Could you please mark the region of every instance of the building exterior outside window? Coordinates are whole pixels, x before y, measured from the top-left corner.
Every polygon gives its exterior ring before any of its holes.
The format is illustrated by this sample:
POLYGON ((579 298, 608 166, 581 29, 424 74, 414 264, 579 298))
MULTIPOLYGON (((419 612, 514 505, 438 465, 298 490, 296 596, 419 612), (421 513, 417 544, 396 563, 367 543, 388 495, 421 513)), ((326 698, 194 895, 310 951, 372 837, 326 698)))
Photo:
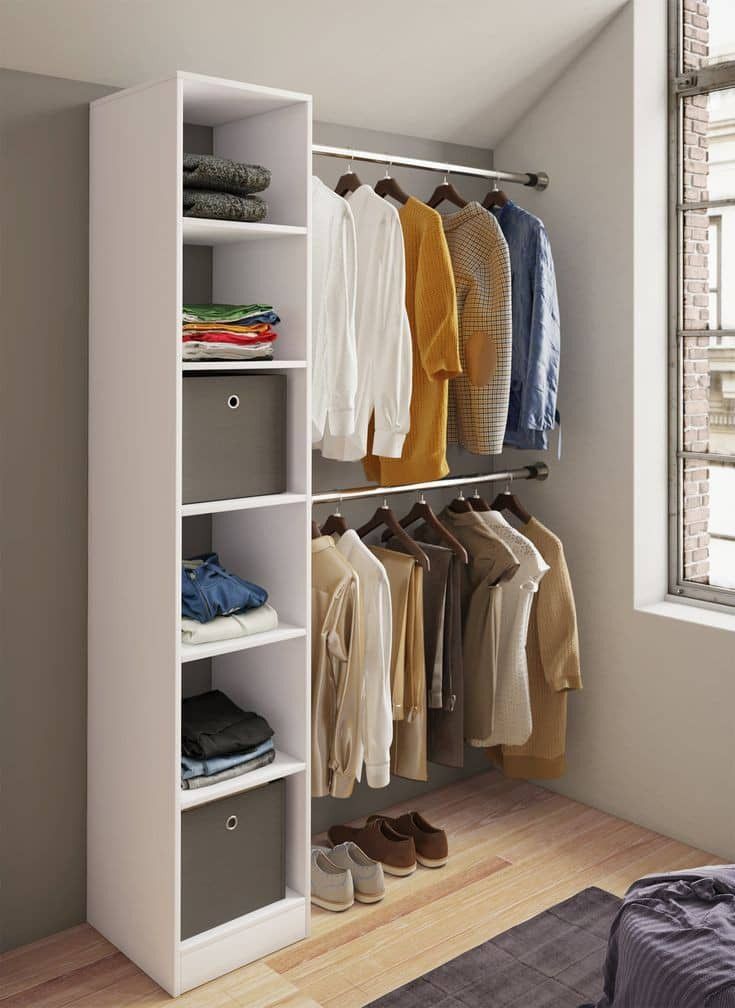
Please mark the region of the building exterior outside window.
POLYGON ((692 598, 735 605, 735 2, 731 0, 670 0, 671 169, 670 173, 671 235, 671 502, 671 591, 692 598))

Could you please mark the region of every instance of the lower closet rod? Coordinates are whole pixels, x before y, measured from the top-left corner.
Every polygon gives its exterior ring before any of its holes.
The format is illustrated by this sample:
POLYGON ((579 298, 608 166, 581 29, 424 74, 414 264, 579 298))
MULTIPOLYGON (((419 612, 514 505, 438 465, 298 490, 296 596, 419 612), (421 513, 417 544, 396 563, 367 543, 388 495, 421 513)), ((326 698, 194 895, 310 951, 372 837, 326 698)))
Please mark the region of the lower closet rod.
POLYGON ((549 468, 545 462, 536 462, 524 467, 492 473, 479 474, 392 487, 370 487, 347 489, 340 491, 331 490, 323 493, 314 493, 311 498, 312 504, 339 502, 353 498, 386 497, 401 493, 470 485, 518 480, 546 480, 549 475, 549 468))

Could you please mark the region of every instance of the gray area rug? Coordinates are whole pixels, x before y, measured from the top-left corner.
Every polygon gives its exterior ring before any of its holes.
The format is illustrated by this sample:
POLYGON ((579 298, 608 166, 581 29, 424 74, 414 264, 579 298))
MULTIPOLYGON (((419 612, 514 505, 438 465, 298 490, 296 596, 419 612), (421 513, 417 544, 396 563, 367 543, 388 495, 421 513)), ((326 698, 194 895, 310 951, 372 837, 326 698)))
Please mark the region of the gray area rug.
POLYGON ((610 925, 622 901, 617 897, 593 886, 372 1003, 371 1008, 524 1008, 577 1008, 584 1003, 597 1001, 602 995, 602 972, 610 925))

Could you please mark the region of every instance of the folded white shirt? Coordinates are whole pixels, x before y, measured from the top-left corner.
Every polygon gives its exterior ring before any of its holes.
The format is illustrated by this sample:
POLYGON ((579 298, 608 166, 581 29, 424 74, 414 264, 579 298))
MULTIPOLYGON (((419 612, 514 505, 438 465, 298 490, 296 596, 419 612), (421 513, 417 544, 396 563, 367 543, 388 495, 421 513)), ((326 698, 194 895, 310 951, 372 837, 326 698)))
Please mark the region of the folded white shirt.
POLYGON ((278 628, 278 615, 274 608, 267 604, 239 613, 217 617, 207 623, 203 623, 184 617, 181 621, 182 642, 188 644, 202 644, 237 638, 267 631, 278 628))
POLYGON ((245 360, 262 359, 266 357, 273 358, 273 342, 264 342, 242 345, 228 343, 197 341, 185 341, 182 346, 182 356, 184 360, 218 359, 235 360, 245 360))

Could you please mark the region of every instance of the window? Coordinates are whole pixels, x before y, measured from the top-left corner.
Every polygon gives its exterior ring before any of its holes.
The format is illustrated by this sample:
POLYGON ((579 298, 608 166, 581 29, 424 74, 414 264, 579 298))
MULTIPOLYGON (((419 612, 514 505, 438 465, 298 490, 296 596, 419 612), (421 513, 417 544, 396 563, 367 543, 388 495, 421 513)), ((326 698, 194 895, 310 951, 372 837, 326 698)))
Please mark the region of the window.
POLYGON ((710 214, 708 231, 709 279, 709 321, 710 327, 720 331, 722 323, 722 283, 721 260, 722 225, 722 215, 710 214))
POLYGON ((671 473, 670 586, 673 594, 735 606, 735 2, 729 0, 670 0, 670 130, 670 226, 671 473))

